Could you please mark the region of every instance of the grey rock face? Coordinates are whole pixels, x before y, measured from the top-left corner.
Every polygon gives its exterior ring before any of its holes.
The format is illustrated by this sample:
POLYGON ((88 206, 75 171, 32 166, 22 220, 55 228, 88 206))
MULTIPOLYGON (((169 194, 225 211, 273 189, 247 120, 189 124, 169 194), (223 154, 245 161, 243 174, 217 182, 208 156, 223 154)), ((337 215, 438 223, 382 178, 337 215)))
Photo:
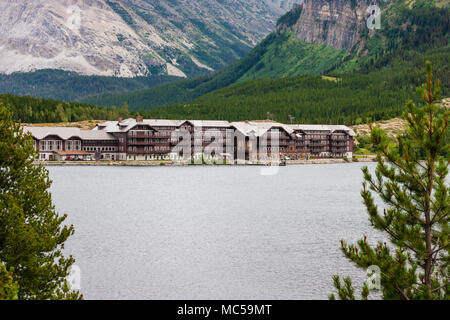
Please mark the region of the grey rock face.
POLYGON ((339 50, 344 49, 349 51, 357 44, 360 39, 360 35, 362 30, 367 27, 365 20, 368 15, 367 10, 369 6, 365 1, 355 1, 356 6, 352 7, 351 1, 345 0, 305 0, 302 5, 302 12, 297 22, 291 28, 296 34, 297 38, 308 43, 317 44, 325 43, 327 45, 339 50))
POLYGON ((128 77, 147 75, 155 72, 183 76, 190 75, 191 70, 202 71, 219 69, 234 59, 242 57, 248 49, 256 44, 266 35, 271 32, 278 17, 288 10, 295 0, 31 0, 0 0, 0 73, 7 73, 48 68, 74 71, 84 74, 89 74, 128 77))

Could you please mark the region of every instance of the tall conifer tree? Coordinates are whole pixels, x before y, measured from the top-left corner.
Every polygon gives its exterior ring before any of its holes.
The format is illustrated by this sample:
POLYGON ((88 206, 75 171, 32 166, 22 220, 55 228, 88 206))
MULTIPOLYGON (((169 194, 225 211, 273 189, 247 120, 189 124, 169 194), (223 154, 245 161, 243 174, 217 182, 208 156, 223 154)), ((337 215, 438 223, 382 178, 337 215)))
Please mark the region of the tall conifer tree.
MULTIPOLYGON (((449 299, 450 262, 449 188, 447 176, 449 163, 448 124, 449 111, 441 109, 439 103, 440 81, 433 84, 431 63, 427 61, 427 83, 420 87, 418 91, 425 103, 423 107, 417 107, 413 102, 409 102, 404 117, 408 123, 405 135, 397 138, 396 146, 391 143, 384 131, 376 127, 371 128, 371 139, 378 152, 377 160, 378 164, 374 176, 367 167, 363 168, 364 179, 362 195, 371 223, 374 228, 383 232, 389 237, 392 246, 380 242, 375 248, 369 245, 366 237, 355 245, 349 245, 341 240, 342 250, 346 257, 359 267, 366 269, 371 266, 378 266, 381 271, 382 295, 384 299, 449 299), (383 202, 386 209, 381 210, 376 204, 372 193, 376 194, 383 202)), ((355 298, 350 278, 344 278, 344 285, 336 275, 334 282, 339 298, 346 300, 355 298)), ((362 297, 366 299, 369 293, 367 285, 363 287, 362 297)))
POLYGON ((49 188, 51 184, 47 171, 40 165, 35 165, 34 161, 38 158, 31 136, 24 134, 20 123, 13 122, 11 112, 0 104, 0 262, 9 270, 14 269, 14 279, 19 285, 18 299, 77 299, 82 297, 79 293, 70 291, 66 280, 74 260, 71 256, 67 258, 63 256, 64 243, 74 232, 73 226, 69 227, 62 225, 67 216, 61 216, 57 214, 53 205, 49 188))

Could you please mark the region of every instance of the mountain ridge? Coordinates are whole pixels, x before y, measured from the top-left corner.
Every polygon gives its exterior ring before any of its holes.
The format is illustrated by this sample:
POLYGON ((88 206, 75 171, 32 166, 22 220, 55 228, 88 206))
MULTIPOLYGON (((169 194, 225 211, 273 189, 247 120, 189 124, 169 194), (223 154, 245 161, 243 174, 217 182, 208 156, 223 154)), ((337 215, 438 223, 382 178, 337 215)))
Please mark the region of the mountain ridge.
POLYGON ((0 52, 3 62, 0 66, 0 73, 25 72, 43 69, 57 69, 77 72, 83 75, 91 75, 129 77, 166 74, 176 76, 195 76, 219 69, 244 55, 257 43, 272 30, 277 18, 289 9, 285 6, 294 4, 294 0, 245 0, 58 0, 50 1, 0 0, 0 52))
POLYGON ((120 105, 126 101, 133 109, 149 109, 158 106, 190 102, 200 96, 235 83, 261 78, 272 78, 296 76, 306 74, 329 74, 347 72, 368 72, 380 69, 389 64, 395 56, 410 50, 417 50, 419 53, 434 47, 448 46, 449 9, 439 6, 424 0, 416 0, 412 6, 410 0, 395 0, 382 5, 384 19, 380 30, 370 30, 366 27, 368 14, 363 18, 360 12, 367 12, 369 0, 305 0, 302 5, 295 8, 279 19, 276 30, 268 36, 245 57, 232 65, 214 74, 191 80, 171 83, 166 85, 124 94, 105 94, 82 99, 85 102, 101 105, 120 105), (312 19, 319 25, 311 30, 299 31, 298 26, 308 24, 312 19), (348 20, 348 16, 357 17, 361 19, 347 26, 349 30, 342 28, 342 24, 348 20), (322 28, 320 26, 329 28, 318 35, 314 30, 322 28), (360 31, 357 35, 351 35, 353 27, 360 31), (299 38, 307 38, 311 43, 300 40, 299 38), (327 37, 334 46, 327 45, 327 37), (326 6, 322 4, 334 4, 326 6), (314 18, 314 14, 320 15, 314 18), (306 21, 301 20, 306 17, 306 21))

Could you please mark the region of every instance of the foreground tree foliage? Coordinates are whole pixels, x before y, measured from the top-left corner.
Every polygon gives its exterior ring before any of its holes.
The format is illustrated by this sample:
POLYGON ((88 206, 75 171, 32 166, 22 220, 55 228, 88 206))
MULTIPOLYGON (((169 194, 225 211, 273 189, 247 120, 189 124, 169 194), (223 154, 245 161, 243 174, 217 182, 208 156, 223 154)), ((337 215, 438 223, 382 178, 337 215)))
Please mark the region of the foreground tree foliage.
MULTIPOLYGON (((427 83, 418 90, 425 103, 422 108, 409 101, 404 117, 408 124, 406 136, 397 138, 403 152, 399 154, 399 148, 393 147, 383 130, 372 127, 371 139, 378 152, 377 160, 378 165, 373 176, 366 166, 363 170, 364 178, 362 196, 373 227, 386 233, 392 243, 393 249, 385 243, 379 243, 375 248, 369 245, 366 237, 355 245, 349 245, 342 240, 342 250, 346 257, 358 266, 365 269, 371 266, 379 266, 381 273, 382 299, 400 299, 404 300, 423 299, 449 299, 450 261, 449 189, 447 180, 449 162, 448 126, 449 111, 440 109, 437 103, 440 89, 439 80, 433 86, 431 64, 427 62, 427 83), (372 192, 376 193, 386 206, 382 213, 375 202, 372 192)), ((334 282, 339 298, 344 300, 355 299, 354 292, 350 278, 344 278, 344 285, 336 275, 334 282)), ((362 294, 363 299, 367 299, 369 291, 365 284, 362 294)), ((336 299, 333 294, 330 299, 336 299)))
POLYGON ((16 300, 18 297, 18 285, 13 279, 13 272, 11 272, 7 271, 5 266, 4 265, 0 263, 0 300, 16 300))
POLYGON ((66 279, 75 260, 71 257, 67 258, 63 256, 64 243, 74 232, 73 226, 69 227, 62 225, 67 216, 59 216, 55 211, 49 191, 50 183, 48 173, 41 165, 37 166, 33 163, 37 156, 31 137, 23 134, 21 124, 13 121, 11 112, 0 104, 0 185, 1 189, 0 198, 0 262, 9 270, 14 269, 14 279, 19 285, 18 299, 78 299, 82 297, 79 293, 70 291, 66 279))

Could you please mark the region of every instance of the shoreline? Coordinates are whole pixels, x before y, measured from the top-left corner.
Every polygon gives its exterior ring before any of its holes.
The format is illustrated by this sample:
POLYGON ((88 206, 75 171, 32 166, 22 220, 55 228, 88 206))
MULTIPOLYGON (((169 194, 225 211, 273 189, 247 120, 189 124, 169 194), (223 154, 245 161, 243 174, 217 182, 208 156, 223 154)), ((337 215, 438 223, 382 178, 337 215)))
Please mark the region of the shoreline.
MULTIPOLYGON (((165 166, 174 167, 197 166, 266 166, 265 164, 259 163, 235 164, 200 164, 193 164, 186 162, 162 161, 44 161, 36 161, 35 164, 41 164, 45 167, 60 166, 102 166, 135 167, 158 167, 165 166)), ((286 166, 299 165, 314 165, 355 163, 362 162, 374 162, 375 157, 368 157, 364 158, 358 158, 358 161, 347 161, 343 159, 321 159, 299 160, 290 160, 286 161, 286 166)))

